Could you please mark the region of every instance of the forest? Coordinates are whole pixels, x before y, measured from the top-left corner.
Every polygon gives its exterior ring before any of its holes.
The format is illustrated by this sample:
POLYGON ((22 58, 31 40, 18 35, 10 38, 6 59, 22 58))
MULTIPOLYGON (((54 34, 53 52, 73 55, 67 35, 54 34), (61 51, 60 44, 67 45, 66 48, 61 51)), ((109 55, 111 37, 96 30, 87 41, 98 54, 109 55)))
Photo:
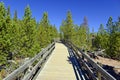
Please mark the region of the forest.
POLYGON ((114 22, 113 21, 112 17, 109 17, 105 27, 103 24, 100 24, 100 26, 98 30, 98 32, 94 32, 94 28, 91 33, 90 30, 90 26, 89 26, 87 17, 84 17, 83 22, 81 25, 76 25, 74 24, 72 19, 72 15, 70 11, 69 12, 68 10, 66 19, 62 21, 62 23, 60 27, 60 35, 61 39, 68 40, 75 44, 76 45, 80 48, 85 50, 88 51, 94 51, 100 49, 100 50, 104 49, 105 51, 104 53, 106 57, 113 59, 115 59, 120 60, 120 17, 118 17, 118 20, 114 22))
POLYGON ((43 15, 42 19, 38 22, 36 20, 32 15, 32 12, 29 6, 26 7, 24 13, 23 19, 18 19, 17 15, 17 11, 14 12, 14 16, 12 19, 10 11, 10 7, 5 8, 4 3, 1 2, 0 5, 0 71, 2 76, 6 75, 4 69, 10 68, 11 65, 13 71, 17 66, 20 66, 20 63, 24 61, 21 61, 26 58, 30 58, 34 56, 38 53, 49 44, 53 41, 54 38, 58 37, 58 32, 55 26, 56 25, 51 25, 49 20, 48 17, 48 13, 46 12, 43 13, 43 15), (12 63, 9 62, 11 61, 12 63))
POLYGON ((12 66, 13 70, 20 66, 21 61, 26 58, 30 58, 34 56, 38 53, 49 44, 54 41, 55 38, 59 38, 62 40, 69 40, 80 48, 86 50, 86 51, 89 50, 93 51, 97 49, 105 49, 105 53, 104 54, 108 57, 113 59, 120 60, 120 17, 118 17, 118 20, 114 21, 113 21, 112 17, 109 17, 107 22, 105 26, 102 24, 101 23, 98 32, 90 31, 90 26, 89 26, 87 17, 84 17, 83 22, 79 25, 74 24, 72 17, 72 15, 70 11, 68 11, 66 17, 63 21, 62 21, 59 32, 56 28, 56 26, 51 24, 48 18, 48 13, 46 12, 43 13, 42 19, 38 22, 36 20, 32 15, 32 10, 31 12, 30 6, 27 6, 24 11, 24 15, 22 19, 18 19, 18 14, 16 10, 14 13, 14 17, 11 17, 10 9, 9 5, 7 8, 3 5, 5 4, 1 2, 0 5, 0 73, 3 77, 5 73, 4 69, 10 68, 10 62, 11 60, 14 66, 12 66))

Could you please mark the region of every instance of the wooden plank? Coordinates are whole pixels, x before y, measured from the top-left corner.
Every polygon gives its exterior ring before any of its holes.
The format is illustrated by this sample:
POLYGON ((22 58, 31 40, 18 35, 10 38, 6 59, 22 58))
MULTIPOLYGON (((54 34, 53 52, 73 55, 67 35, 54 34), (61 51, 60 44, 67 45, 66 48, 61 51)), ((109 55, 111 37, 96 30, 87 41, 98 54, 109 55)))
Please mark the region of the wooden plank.
MULTIPOLYGON (((81 51, 81 49, 80 49, 70 42, 68 42, 69 48, 71 46, 74 50, 76 49, 80 52, 84 58, 86 58, 89 63, 101 74, 108 80, 117 80, 112 76, 100 66, 93 61, 89 56, 81 51), (74 48, 75 48, 75 49, 74 49, 74 48)), ((76 55, 80 57, 80 55, 78 54, 76 55)), ((89 69, 88 68, 88 70, 89 70, 89 69)), ((91 74, 91 73, 90 72, 90 74, 91 74)))
POLYGON ((18 76, 19 76, 20 73, 24 72, 24 70, 28 68, 28 67, 34 63, 34 61, 35 61, 39 58, 46 53, 46 51, 50 49, 55 43, 54 42, 51 44, 43 50, 37 55, 26 62, 21 66, 17 69, 15 70, 5 78, 2 80, 12 80, 16 78, 18 76))
POLYGON ((63 45, 65 44, 57 43, 56 42, 56 46, 55 49, 45 65, 45 66, 40 73, 36 79, 37 80, 76 80, 75 74, 71 63, 70 64, 69 58, 68 60, 69 54, 67 49, 68 48, 63 45))
POLYGON ((97 79, 94 74, 94 73, 86 63, 87 62, 83 62, 85 61, 80 58, 80 60, 85 68, 87 69, 87 71, 92 78, 93 80, 97 80, 97 79))
POLYGON ((73 47, 73 51, 76 53, 74 53, 77 58, 78 56, 78 58, 80 62, 79 63, 83 62, 82 63, 82 64, 87 70, 87 71, 92 78, 93 80, 97 80, 97 79, 94 74, 94 73, 86 63, 81 57, 81 55, 80 55, 78 50, 73 47))
POLYGON ((30 79, 35 73, 37 69, 45 59, 55 47, 54 45, 49 51, 47 51, 43 57, 35 66, 23 79, 21 80, 30 80, 30 79))
POLYGON ((100 66, 93 61, 89 56, 84 53, 82 53, 82 54, 93 67, 99 72, 108 80, 117 80, 112 76, 100 66))

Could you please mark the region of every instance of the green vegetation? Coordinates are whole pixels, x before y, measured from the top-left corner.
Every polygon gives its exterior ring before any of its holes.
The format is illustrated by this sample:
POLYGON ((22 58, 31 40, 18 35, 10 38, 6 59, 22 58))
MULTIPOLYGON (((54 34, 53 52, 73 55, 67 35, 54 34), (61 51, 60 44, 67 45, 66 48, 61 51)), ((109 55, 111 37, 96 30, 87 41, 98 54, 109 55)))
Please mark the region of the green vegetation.
POLYGON ((87 19, 88 18, 84 17, 84 22, 79 26, 74 24, 72 18, 71 12, 69 11, 68 11, 66 19, 64 20, 63 21, 60 28, 60 35, 61 39, 68 40, 69 40, 76 45, 82 49, 87 50, 105 49, 105 52, 107 56, 113 59, 117 59, 120 60, 120 18, 119 16, 118 21, 114 22, 112 21, 112 17, 109 18, 106 27, 103 26, 103 24, 100 24, 100 27, 97 33, 91 32, 93 33, 90 33, 88 24, 87 19))
POLYGON ((5 7, 3 3, 1 1, 0 6, 0 67, 2 66, 6 67, 10 67, 9 60, 11 60, 15 61, 18 65, 20 61, 21 60, 29 57, 30 58, 36 55, 41 49, 45 47, 52 42, 54 38, 58 37, 58 33, 56 27, 50 24, 49 20, 48 19, 48 14, 45 12, 43 15, 42 20, 38 24, 35 19, 35 18, 32 17, 32 13, 29 6, 28 5, 25 9, 24 15, 22 20, 18 19, 17 16, 17 11, 15 11, 13 19, 11 16, 10 11, 10 7, 6 8, 5 7))
POLYGON ((68 11, 66 19, 63 21, 61 26, 60 27, 60 37, 63 39, 72 41, 74 44, 83 49, 90 49, 91 45, 90 35, 88 26, 87 19, 88 18, 84 17, 84 22, 79 26, 74 24, 72 18, 71 12, 69 11, 68 11))
POLYGON ((95 38, 95 46, 96 48, 100 47, 101 49, 105 49, 106 54, 111 58, 120 60, 120 18, 118 18, 118 21, 114 22, 113 21, 111 16, 108 20, 106 27, 106 28, 105 30, 102 24, 101 24, 98 32, 95 38))
POLYGON ((82 24, 78 26, 79 25, 75 25, 72 19, 72 15, 70 11, 67 12, 67 16, 65 20, 63 20, 61 25, 60 28, 60 33, 58 36, 58 32, 55 26, 56 25, 51 25, 49 20, 48 17, 48 13, 46 12, 43 13, 43 16, 40 22, 37 22, 35 18, 32 17, 32 13, 30 8, 28 5, 25 9, 23 19, 18 19, 17 15, 17 11, 15 11, 13 19, 11 16, 10 11, 10 7, 6 8, 5 7, 3 3, 1 1, 0 6, 0 67, 2 67, 2 69, 0 74, 3 78, 3 74, 7 74, 6 73, 3 67, 10 67, 10 63, 9 60, 13 60, 14 62, 12 66, 15 70, 16 66, 19 66, 20 61, 26 58, 30 58, 36 55, 41 49, 45 47, 49 44, 56 38, 59 36, 60 36, 60 38, 64 40, 68 40, 72 42, 80 48, 86 50, 92 50, 101 49, 105 49, 105 53, 111 58, 120 60, 120 18, 119 16, 118 21, 114 22, 113 23, 112 17, 109 18, 106 26, 103 26, 103 24, 100 24, 100 27, 97 33, 91 33, 89 30, 88 22, 87 17, 84 17, 84 20, 82 24))

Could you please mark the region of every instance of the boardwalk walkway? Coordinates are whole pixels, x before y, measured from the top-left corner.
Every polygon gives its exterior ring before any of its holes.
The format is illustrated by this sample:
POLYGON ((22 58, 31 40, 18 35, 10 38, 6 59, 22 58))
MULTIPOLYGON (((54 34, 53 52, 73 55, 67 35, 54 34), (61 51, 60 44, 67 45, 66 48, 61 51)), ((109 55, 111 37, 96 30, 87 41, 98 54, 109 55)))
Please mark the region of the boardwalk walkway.
POLYGON ((76 80, 75 74, 73 68, 71 63, 70 65, 69 58, 68 60, 69 54, 67 48, 64 44, 58 43, 55 44, 55 49, 48 60, 44 67, 40 73, 37 77, 36 80, 76 80))

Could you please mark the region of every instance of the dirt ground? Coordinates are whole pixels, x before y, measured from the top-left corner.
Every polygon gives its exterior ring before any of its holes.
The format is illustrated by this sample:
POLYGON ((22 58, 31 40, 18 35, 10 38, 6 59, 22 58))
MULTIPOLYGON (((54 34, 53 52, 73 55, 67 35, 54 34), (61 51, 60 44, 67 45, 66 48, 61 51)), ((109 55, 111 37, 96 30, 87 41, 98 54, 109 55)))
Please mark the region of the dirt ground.
POLYGON ((105 58, 99 56, 98 55, 99 59, 95 59, 95 62, 98 62, 103 64, 106 65, 114 67, 114 69, 116 73, 120 73, 120 61, 115 60, 111 59, 105 58))

